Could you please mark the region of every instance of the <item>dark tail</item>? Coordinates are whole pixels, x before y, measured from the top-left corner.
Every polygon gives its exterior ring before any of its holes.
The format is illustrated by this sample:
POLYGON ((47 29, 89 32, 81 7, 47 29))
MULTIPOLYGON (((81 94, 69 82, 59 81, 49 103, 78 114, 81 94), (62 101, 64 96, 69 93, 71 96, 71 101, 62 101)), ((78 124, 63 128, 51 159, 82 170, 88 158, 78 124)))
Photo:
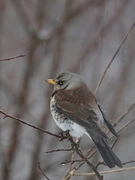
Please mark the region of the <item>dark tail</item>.
POLYGON ((95 140, 93 139, 94 142, 102 157, 105 163, 106 163, 109 168, 113 168, 116 164, 118 167, 122 167, 122 164, 120 160, 114 153, 110 147, 109 147, 107 142, 104 138, 100 137, 97 137, 95 140))

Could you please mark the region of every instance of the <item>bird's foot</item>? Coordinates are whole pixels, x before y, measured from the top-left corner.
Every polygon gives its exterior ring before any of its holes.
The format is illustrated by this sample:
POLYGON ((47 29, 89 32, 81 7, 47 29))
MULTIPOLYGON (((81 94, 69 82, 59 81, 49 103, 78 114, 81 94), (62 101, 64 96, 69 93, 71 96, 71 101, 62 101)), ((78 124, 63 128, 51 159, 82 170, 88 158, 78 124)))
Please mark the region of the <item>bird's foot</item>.
POLYGON ((61 135, 61 137, 60 141, 64 141, 62 140, 67 139, 69 140, 69 130, 65 131, 63 131, 58 134, 60 137, 61 135))

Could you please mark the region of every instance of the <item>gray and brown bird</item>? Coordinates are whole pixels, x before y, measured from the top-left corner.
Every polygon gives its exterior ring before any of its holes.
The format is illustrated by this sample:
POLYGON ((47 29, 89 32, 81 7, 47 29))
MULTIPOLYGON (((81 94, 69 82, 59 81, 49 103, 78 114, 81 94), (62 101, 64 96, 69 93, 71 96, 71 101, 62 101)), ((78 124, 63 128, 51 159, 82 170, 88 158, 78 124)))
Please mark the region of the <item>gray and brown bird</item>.
POLYGON ((107 165, 108 167, 113 168, 116 164, 118 167, 122 167, 122 164, 120 160, 115 154, 109 146, 107 140, 107 136, 105 132, 106 128, 110 130, 117 138, 119 136, 118 135, 114 128, 106 116, 101 107, 97 101, 95 96, 88 88, 86 84, 79 75, 69 72, 65 72, 61 73, 53 79, 49 79, 46 81, 54 85, 54 91, 53 91, 51 96, 50 107, 53 118, 58 127, 64 131, 68 130, 71 136, 74 137, 80 137, 84 135, 85 134, 92 139, 100 153, 104 161, 107 165))

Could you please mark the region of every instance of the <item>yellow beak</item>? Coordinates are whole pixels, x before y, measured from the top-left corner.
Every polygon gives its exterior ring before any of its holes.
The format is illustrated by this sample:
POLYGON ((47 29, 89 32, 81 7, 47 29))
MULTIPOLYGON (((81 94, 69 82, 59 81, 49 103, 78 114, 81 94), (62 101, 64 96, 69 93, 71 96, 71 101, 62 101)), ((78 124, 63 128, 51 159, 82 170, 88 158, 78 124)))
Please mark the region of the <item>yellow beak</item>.
POLYGON ((58 84, 52 79, 48 79, 46 80, 49 84, 50 83, 54 85, 58 84))

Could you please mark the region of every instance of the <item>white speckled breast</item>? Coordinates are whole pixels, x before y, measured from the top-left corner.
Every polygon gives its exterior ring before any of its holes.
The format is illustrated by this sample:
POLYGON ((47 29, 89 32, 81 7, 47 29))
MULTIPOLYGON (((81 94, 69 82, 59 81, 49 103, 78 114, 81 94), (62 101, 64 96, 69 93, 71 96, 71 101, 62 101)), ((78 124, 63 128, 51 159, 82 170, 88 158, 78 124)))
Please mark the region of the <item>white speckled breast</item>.
POLYGON ((55 122, 58 127, 64 131, 69 130, 70 130, 70 135, 74 137, 80 137, 84 134, 88 135, 90 137, 88 133, 86 132, 85 128, 84 128, 71 120, 62 113, 58 111, 57 107, 56 106, 56 102, 55 97, 54 95, 51 99, 50 106, 51 113, 55 122))

